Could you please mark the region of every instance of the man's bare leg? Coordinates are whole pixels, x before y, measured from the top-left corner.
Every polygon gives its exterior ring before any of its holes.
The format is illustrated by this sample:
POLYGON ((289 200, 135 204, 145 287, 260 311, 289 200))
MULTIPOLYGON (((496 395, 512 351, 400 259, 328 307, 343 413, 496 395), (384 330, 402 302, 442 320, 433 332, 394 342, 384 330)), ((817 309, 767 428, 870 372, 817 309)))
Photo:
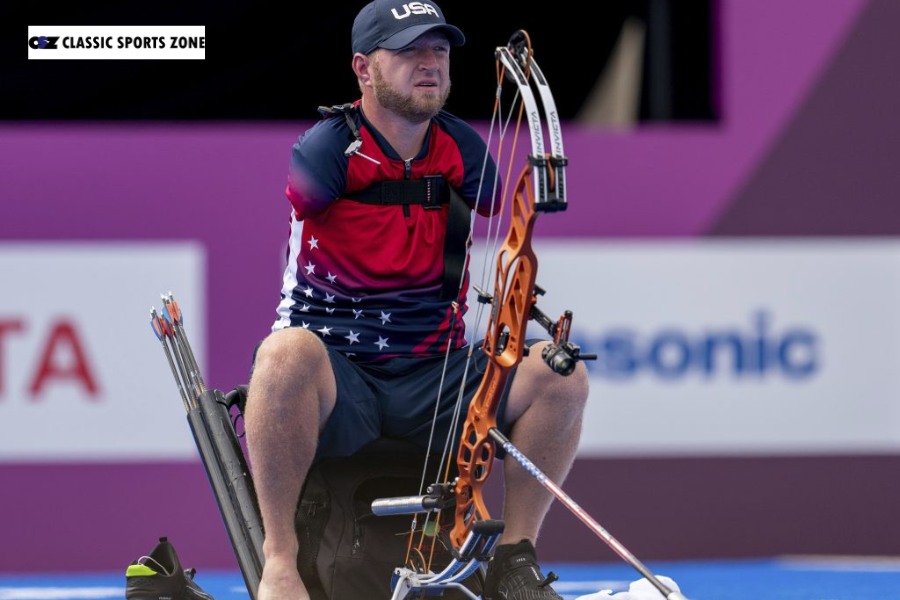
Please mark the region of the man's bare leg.
POLYGON ((332 412, 336 398, 336 385, 327 351, 316 335, 302 328, 289 328, 271 334, 258 349, 246 410, 246 432, 255 485, 265 530, 264 551, 265 563, 257 600, 308 600, 309 596, 297 571, 298 540, 296 536, 294 520, 299 495, 316 449, 319 434, 332 412))
MULTIPOLYGON (((510 439, 518 448, 556 483, 561 484, 568 473, 574 460, 580 435, 583 412, 588 393, 587 370, 580 362, 574 373, 564 377, 552 371, 541 358, 541 350, 545 344, 536 344, 519 366, 513 380, 506 410, 506 421, 514 421, 510 439)), ((554 498, 513 459, 504 460, 505 494, 503 518, 505 522, 505 529, 499 544, 515 544, 525 538, 534 543, 543 520, 554 498)))

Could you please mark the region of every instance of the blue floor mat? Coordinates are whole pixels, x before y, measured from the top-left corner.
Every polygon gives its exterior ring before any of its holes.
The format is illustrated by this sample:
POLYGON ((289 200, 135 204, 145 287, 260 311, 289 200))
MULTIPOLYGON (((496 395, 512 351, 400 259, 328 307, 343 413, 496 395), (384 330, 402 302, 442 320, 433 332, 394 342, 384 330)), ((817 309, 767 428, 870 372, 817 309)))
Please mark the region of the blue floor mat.
MULTIPOLYGON (((900 600, 900 560, 884 560, 849 558, 784 558, 786 559, 649 563, 648 567, 655 573, 673 578, 690 600, 900 600)), ((124 598, 124 569, 117 573, 64 575, 0 575, 0 600, 100 600, 124 598)), ((562 579, 554 586, 568 600, 605 589, 624 592, 630 582, 638 578, 637 574, 625 564, 586 565, 582 564, 547 564, 544 571, 554 570, 562 579)), ((197 574, 197 582, 217 600, 245 600, 249 598, 239 573, 202 571, 197 574)))

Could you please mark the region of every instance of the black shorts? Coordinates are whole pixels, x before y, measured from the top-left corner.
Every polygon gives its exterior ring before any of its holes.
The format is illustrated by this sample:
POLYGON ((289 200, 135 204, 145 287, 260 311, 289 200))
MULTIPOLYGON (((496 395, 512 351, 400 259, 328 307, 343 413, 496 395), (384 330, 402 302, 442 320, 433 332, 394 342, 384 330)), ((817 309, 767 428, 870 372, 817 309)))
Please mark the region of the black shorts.
MULTIPOLYGON (((345 456, 353 454, 376 439, 383 437, 409 440, 423 449, 427 448, 438 400, 438 391, 445 357, 424 358, 394 358, 376 365, 356 364, 345 356, 328 348, 329 355, 337 386, 337 398, 333 411, 320 436, 315 460, 331 456, 345 456)), ((444 378, 432 441, 432 452, 443 453, 455 409, 461 383, 465 372, 465 390, 456 432, 451 440, 457 445, 469 404, 482 379, 487 360, 480 341, 473 349, 472 358, 466 373, 468 347, 450 352, 444 378)), ((510 377, 497 412, 498 429, 509 435, 504 415, 512 377, 510 377)))

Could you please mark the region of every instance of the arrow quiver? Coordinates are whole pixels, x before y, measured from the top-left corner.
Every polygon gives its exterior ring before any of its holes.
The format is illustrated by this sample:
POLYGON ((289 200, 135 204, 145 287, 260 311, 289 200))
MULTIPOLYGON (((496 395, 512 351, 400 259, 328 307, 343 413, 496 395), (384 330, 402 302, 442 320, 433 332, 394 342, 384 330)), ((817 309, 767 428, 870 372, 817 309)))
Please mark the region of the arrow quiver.
POLYGON ((259 508, 250 471, 229 415, 230 406, 241 403, 241 397, 246 395, 246 388, 237 388, 226 397, 218 390, 207 390, 184 327, 182 313, 171 293, 162 296, 163 308, 161 316, 155 308, 151 309, 151 326, 163 347, 187 413, 187 419, 248 590, 254 600, 260 583, 264 561, 262 549, 264 536, 259 508))

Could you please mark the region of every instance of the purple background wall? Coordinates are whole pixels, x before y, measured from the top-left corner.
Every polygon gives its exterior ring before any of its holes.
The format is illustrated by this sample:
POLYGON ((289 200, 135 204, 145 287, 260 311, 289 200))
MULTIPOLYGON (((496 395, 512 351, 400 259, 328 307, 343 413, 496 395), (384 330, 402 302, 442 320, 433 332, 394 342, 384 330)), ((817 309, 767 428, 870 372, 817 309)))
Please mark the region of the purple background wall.
MULTIPOLYGON (((715 125, 646 126, 630 132, 592 131, 569 126, 565 138, 570 160, 571 211, 540 223, 542 237, 675 237, 705 235, 898 234, 900 215, 894 196, 899 177, 888 161, 898 155, 900 83, 885 76, 900 57, 893 24, 900 18, 900 6, 888 0, 721 1, 720 6, 720 97, 722 121, 715 125)), ((82 125, 49 123, 0 126, 0 240, 199 240, 208 248, 208 382, 223 389, 244 381, 252 348, 269 330, 279 287, 288 207, 283 191, 290 146, 307 123, 254 124, 82 125)), ((574 494, 641 557, 760 555, 776 552, 896 552, 900 531, 889 523, 899 487, 881 475, 900 466, 897 456, 818 459, 587 460, 578 462, 569 483, 574 494), (593 481, 625 493, 599 498, 593 481), (678 490, 677 499, 659 490, 678 490)), ((0 571, 118 568, 147 549, 147 541, 168 531, 193 565, 232 568, 234 561, 199 463, 142 465, 0 465, 0 513, 8 516, 0 552, 0 571), (92 552, 80 551, 90 539, 92 552)), ((544 533, 543 554, 554 559, 612 558, 556 508, 544 533)))

